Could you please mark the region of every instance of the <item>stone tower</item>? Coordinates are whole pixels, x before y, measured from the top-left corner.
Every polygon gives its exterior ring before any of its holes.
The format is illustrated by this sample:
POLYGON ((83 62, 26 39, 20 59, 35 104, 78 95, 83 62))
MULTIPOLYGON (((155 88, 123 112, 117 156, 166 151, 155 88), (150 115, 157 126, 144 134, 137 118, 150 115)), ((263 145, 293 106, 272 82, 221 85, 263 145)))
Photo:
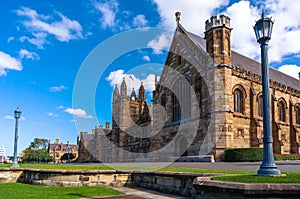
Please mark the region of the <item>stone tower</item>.
POLYGON ((143 82, 141 82, 141 85, 139 89, 139 97, 141 101, 144 101, 145 99, 145 88, 144 90, 143 82))
POLYGON ((220 15, 218 18, 218 16, 214 16, 207 20, 205 24, 205 32, 206 46, 206 50, 213 59, 215 64, 225 64, 230 66, 232 65, 231 50, 231 46, 230 48, 231 42, 231 32, 232 28, 230 28, 230 18, 224 15, 220 15))

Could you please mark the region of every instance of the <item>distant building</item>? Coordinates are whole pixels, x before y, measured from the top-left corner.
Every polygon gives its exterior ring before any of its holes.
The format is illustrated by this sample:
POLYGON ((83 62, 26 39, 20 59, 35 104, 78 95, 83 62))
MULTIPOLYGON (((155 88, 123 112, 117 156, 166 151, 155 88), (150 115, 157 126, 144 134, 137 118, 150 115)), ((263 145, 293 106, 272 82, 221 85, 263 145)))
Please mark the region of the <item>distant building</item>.
POLYGON ((56 164, 62 162, 61 158, 63 155, 72 154, 73 154, 72 156, 70 155, 71 158, 74 154, 74 157, 71 159, 70 157, 70 162, 77 160, 78 156, 78 145, 74 144, 69 144, 69 142, 66 143, 68 144, 59 143, 59 139, 56 139, 55 143, 50 143, 50 139, 48 142, 48 152, 50 156, 54 157, 54 161, 56 164))
POLYGON ((4 145, 3 145, 1 146, 0 147, 0 162, 2 162, 6 161, 7 157, 6 156, 6 149, 4 145))

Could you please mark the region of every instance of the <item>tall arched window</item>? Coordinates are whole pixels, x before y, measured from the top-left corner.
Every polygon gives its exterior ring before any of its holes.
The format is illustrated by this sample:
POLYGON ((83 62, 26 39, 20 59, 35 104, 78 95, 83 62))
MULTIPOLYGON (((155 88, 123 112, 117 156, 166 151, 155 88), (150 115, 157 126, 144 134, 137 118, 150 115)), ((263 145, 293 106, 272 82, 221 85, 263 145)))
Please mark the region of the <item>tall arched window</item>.
POLYGON ((300 124, 300 105, 296 105, 298 106, 295 106, 295 119, 296 121, 295 120, 296 124, 300 124))
POLYGON ((279 120, 285 122, 285 105, 283 100, 279 102, 278 105, 278 110, 279 120))
POLYGON ((242 91, 238 88, 237 87, 234 91, 234 112, 238 112, 243 113, 244 101, 244 97, 242 91))
POLYGON ((181 113, 179 101, 174 93, 172 98, 173 98, 172 102, 173 100, 173 121, 177 121, 180 120, 181 116, 181 113))
POLYGON ((259 97, 258 95, 258 115, 261 117, 263 117, 263 99, 261 94, 259 97))

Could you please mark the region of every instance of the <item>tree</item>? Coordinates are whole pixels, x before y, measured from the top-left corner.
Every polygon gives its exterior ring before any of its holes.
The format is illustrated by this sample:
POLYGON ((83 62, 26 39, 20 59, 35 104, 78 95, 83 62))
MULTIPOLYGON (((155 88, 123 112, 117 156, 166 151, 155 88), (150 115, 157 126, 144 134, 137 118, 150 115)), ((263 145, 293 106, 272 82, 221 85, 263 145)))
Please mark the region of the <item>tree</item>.
POLYGON ((52 157, 49 155, 48 150, 48 140, 46 139, 35 138, 33 142, 30 143, 29 147, 24 150, 23 149, 23 154, 22 161, 25 162, 29 163, 30 161, 31 163, 34 162, 39 163, 44 162, 48 162, 52 160, 52 157))

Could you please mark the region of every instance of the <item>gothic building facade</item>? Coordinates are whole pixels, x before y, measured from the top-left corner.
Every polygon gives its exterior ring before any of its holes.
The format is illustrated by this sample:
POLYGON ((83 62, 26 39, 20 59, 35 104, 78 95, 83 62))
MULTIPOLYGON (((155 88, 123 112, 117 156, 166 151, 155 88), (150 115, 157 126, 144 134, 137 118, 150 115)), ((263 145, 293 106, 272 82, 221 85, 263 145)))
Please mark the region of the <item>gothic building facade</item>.
POLYGON ((148 106, 145 95, 145 89, 142 81, 137 95, 134 89, 132 90, 130 96, 127 95, 128 91, 124 77, 120 89, 116 85, 113 92, 112 111, 112 129, 107 121, 105 129, 102 126, 96 127, 90 135, 86 132, 81 132, 78 138, 79 150, 79 162, 90 161, 112 162, 121 161, 132 161, 138 158, 144 158, 144 155, 136 155, 141 153, 146 154, 146 152, 150 147, 150 142, 148 138, 148 131, 151 130, 147 127, 151 122, 150 113, 151 105, 148 106), (126 153, 121 151, 130 151, 133 155, 130 156, 126 153))
MULTIPOLYGON (((263 133, 261 64, 231 49, 231 35, 230 18, 223 15, 211 17, 205 24, 205 38, 201 37, 186 30, 180 23, 180 13, 176 13, 177 26, 169 52, 159 82, 155 82, 155 89, 153 93, 153 104, 151 108, 147 104, 144 97, 144 90, 142 86, 139 91, 139 99, 133 90, 131 96, 126 96, 127 88, 124 80, 119 93, 118 87, 115 88, 113 96, 113 126, 111 131, 105 135, 112 143, 116 143, 121 150, 135 152, 129 157, 120 151, 110 151, 112 161, 138 160, 136 158, 145 158, 150 160, 169 161, 171 157, 212 155, 217 159, 221 159, 225 148, 237 148, 262 147, 263 133)), ((300 154, 300 81, 270 67, 271 113, 274 154, 300 154)), ((99 151, 105 149, 100 147, 99 151)), ((109 161, 109 156, 105 160, 109 161)))

